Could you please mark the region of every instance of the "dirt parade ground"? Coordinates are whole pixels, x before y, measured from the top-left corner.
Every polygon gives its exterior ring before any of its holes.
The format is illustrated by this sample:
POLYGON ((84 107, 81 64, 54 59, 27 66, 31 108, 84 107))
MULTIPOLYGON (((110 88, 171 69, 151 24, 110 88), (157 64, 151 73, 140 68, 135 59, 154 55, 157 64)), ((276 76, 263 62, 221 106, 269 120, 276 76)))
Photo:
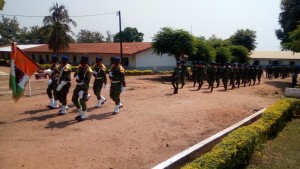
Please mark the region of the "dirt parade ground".
MULTIPOLYGON (((121 101, 124 106, 118 115, 111 115, 114 108, 114 103, 109 97, 109 90, 101 92, 108 99, 102 108, 95 109, 96 99, 90 87, 89 92, 92 96, 88 103, 88 120, 81 122, 75 121, 76 111, 71 101, 72 95, 76 82, 72 82, 72 86, 68 98, 69 114, 62 116, 57 115, 58 109, 48 110, 47 106, 49 101, 45 91, 47 84, 46 80, 37 81, 31 77, 32 97, 23 97, 16 103, 12 100, 8 88, 8 77, 0 79, 0 169, 17 169, 21 168, 28 169, 75 169, 139 169, 150 168, 200 141, 237 122, 259 110, 266 107, 283 96, 284 88, 291 85, 291 77, 284 79, 274 79, 270 80, 263 78, 260 85, 242 87, 224 92, 223 86, 214 89, 213 93, 210 93, 206 82, 201 90, 197 92, 190 82, 175 96, 170 83, 163 83, 161 75, 150 75, 146 76, 126 76, 127 86, 126 92, 121 94, 121 101)), ((9 68, 0 67, 0 71, 9 73, 9 68)), ((29 94, 27 88, 25 95, 29 94)))

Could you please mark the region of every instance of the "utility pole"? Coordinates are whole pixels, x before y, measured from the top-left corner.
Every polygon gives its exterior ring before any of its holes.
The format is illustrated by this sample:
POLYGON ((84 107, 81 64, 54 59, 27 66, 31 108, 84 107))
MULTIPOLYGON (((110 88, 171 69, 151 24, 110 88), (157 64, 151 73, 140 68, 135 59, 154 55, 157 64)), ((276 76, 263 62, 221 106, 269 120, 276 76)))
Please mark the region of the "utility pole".
POLYGON ((122 36, 121 21, 121 11, 118 11, 119 21, 119 33, 120 47, 120 51, 121 63, 123 63, 123 57, 122 42, 122 36))

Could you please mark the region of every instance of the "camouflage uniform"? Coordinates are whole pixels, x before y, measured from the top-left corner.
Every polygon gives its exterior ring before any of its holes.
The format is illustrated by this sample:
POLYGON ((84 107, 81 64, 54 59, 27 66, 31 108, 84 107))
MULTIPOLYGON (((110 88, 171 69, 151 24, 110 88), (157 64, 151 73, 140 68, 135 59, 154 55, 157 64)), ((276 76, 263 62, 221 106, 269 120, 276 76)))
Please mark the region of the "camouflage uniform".
POLYGON ((67 104, 67 95, 71 86, 71 76, 70 78, 71 72, 71 65, 68 64, 64 66, 59 66, 60 74, 59 80, 59 84, 61 84, 63 81, 67 83, 61 88, 61 90, 56 92, 57 96, 58 99, 63 106, 66 106, 67 104))
POLYGON ((219 65, 217 65, 216 74, 216 78, 217 88, 218 88, 220 84, 220 80, 222 76, 222 67, 219 65))
POLYGON ((232 87, 232 89, 235 88, 236 73, 236 68, 235 64, 232 68, 232 70, 230 74, 230 84, 232 87))
POLYGON ((227 90, 228 81, 232 70, 227 64, 224 68, 223 66, 222 73, 222 80, 225 91, 227 90))
POLYGON ((182 73, 182 69, 178 64, 176 68, 175 66, 172 76, 172 85, 174 88, 174 92, 172 93, 177 94, 178 92, 178 86, 180 79, 180 75, 182 74, 181 71, 182 73))
POLYGON ((205 67, 201 64, 200 66, 199 64, 198 71, 199 69, 197 77, 197 81, 199 84, 198 89, 199 91, 204 83, 205 71, 205 67))
POLYGON ((210 92, 212 92, 214 87, 214 82, 216 79, 216 74, 217 70, 215 66, 213 64, 211 65, 207 68, 207 80, 209 84, 209 88, 211 89, 210 92))
POLYGON ((89 83, 91 78, 92 71, 90 67, 88 65, 88 57, 86 56, 82 56, 81 58, 80 65, 79 65, 77 70, 74 75, 74 76, 76 80, 77 84, 73 92, 72 101, 74 105, 75 105, 79 113, 79 115, 74 118, 78 120, 79 121, 83 121, 87 119, 87 108, 86 103, 89 97, 88 91, 89 87, 89 83))
POLYGON ((260 85, 261 77, 263 75, 263 71, 260 65, 259 68, 257 72, 258 85, 259 83, 260 85))
POLYGON ((181 70, 182 68, 180 75, 180 79, 181 87, 182 89, 185 84, 185 78, 188 77, 189 77, 189 73, 187 67, 183 61, 182 66, 182 67, 181 70))
POLYGON ((114 111, 115 115, 117 113, 119 113, 119 108, 123 107, 120 101, 120 95, 122 91, 122 87, 123 88, 125 89, 126 85, 125 78, 125 69, 119 64, 113 64, 110 69, 109 77, 111 81, 110 93, 110 97, 115 103, 116 107, 114 111))
POLYGON ((106 68, 104 64, 101 63, 100 65, 97 64, 93 65, 92 69, 93 71, 93 76, 95 77, 93 87, 93 91, 96 96, 98 101, 99 101, 100 105, 100 106, 97 107, 101 107, 103 103, 104 103, 106 99, 103 98, 103 95, 101 98, 101 90, 103 86, 103 84, 105 85, 107 84, 107 80, 105 72, 106 72, 106 68))
POLYGON ((51 72, 51 75, 49 75, 49 79, 50 78, 48 86, 46 91, 49 99, 53 99, 53 96, 54 96, 55 101, 56 100, 58 100, 58 98, 56 98, 56 89, 58 85, 59 71, 59 64, 55 63, 53 63, 50 68, 51 72), (53 95, 52 94, 53 91, 53 95))

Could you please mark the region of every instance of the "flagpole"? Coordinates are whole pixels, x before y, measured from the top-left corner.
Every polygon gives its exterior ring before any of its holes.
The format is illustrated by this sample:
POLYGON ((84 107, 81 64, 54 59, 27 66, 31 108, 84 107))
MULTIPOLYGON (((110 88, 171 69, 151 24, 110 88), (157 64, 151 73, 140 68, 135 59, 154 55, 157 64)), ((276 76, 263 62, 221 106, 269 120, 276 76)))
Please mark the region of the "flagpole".
POLYGON ((30 78, 28 82, 29 92, 29 97, 31 97, 31 82, 30 78))

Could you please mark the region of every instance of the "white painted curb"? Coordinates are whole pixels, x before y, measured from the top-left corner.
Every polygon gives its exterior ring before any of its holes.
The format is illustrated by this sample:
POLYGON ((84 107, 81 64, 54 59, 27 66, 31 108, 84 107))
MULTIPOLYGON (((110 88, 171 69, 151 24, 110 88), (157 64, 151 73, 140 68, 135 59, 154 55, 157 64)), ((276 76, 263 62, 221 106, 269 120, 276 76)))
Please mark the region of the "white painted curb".
POLYGON ((152 168, 153 169, 160 169, 179 168, 183 165, 193 160, 198 157, 202 154, 209 151, 213 146, 217 144, 220 140, 232 131, 242 126, 248 125, 252 123, 261 117, 261 114, 266 110, 264 109, 263 109, 253 114, 237 123, 212 136, 181 152, 161 163, 152 168))

